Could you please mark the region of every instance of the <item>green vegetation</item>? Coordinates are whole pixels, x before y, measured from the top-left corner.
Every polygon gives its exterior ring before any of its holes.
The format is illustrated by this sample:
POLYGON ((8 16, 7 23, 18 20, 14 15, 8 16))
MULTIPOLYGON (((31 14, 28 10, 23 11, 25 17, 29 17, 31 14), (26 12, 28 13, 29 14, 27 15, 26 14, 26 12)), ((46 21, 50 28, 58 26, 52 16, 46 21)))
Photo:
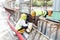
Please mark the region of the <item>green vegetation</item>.
POLYGON ((47 1, 47 3, 44 1, 40 1, 34 0, 36 1, 33 1, 32 5, 35 6, 39 7, 42 6, 47 6, 45 5, 52 6, 53 5, 53 1, 47 1))
POLYGON ((48 6, 52 6, 53 5, 53 1, 48 1, 47 4, 48 6))

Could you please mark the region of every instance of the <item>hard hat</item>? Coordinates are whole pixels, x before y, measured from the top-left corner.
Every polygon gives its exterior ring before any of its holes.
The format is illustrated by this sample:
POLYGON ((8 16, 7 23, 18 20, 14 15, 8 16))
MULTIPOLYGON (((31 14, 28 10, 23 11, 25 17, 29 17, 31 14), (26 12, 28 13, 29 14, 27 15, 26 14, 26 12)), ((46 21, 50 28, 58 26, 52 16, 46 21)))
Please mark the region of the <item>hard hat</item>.
POLYGON ((31 16, 36 16, 36 12, 35 11, 31 11, 31 16))
POLYGON ((21 19, 26 20, 27 16, 26 14, 21 14, 21 19))

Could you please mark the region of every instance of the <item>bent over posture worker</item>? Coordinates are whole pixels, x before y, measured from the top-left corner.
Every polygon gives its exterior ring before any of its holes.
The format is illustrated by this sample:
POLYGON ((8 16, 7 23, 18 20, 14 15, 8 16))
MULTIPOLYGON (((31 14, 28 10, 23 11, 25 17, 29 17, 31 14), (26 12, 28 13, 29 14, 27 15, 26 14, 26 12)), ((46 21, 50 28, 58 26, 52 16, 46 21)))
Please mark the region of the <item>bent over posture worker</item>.
POLYGON ((26 21, 27 15, 25 14, 21 14, 21 16, 19 20, 16 25, 15 29, 18 30, 19 33, 24 33, 24 32, 27 27, 27 25, 25 21, 26 21))

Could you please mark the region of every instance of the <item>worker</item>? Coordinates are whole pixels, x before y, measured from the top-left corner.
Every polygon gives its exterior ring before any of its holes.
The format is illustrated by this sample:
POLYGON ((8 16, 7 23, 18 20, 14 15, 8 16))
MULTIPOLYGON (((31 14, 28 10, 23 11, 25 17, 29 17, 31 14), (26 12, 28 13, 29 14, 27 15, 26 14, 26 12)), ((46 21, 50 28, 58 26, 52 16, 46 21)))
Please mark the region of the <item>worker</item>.
POLYGON ((47 11, 46 10, 40 11, 42 10, 35 10, 36 14, 36 16, 41 16, 45 17, 47 13, 47 11))
POLYGON ((27 20, 26 20, 28 24, 28 27, 26 31, 29 33, 30 32, 31 32, 33 25, 34 23, 37 27, 37 22, 36 13, 33 9, 31 12, 31 14, 27 14, 27 20))
POLYGON ((21 16, 19 20, 16 25, 15 29, 19 31, 18 32, 22 34, 23 32, 24 34, 25 30, 28 26, 26 23, 26 21, 27 15, 25 14, 21 14, 21 16))
POLYGON ((31 33, 32 27, 32 23, 36 24, 34 23, 36 14, 35 11, 32 11, 31 14, 27 14, 27 18, 26 23, 28 23, 28 27, 26 31, 29 33, 30 31, 31 33))
POLYGON ((33 11, 31 11, 31 14, 27 14, 27 22, 30 22, 35 24, 36 26, 36 13, 33 9, 33 11))

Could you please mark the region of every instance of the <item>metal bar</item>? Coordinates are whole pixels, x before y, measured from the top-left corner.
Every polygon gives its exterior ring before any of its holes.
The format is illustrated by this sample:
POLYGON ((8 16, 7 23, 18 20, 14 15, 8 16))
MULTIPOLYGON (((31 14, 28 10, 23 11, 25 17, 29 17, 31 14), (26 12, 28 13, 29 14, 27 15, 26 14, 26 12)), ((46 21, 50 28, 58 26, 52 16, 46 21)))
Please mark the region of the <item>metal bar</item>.
POLYGON ((43 30, 43 23, 45 22, 42 21, 41 29, 41 33, 43 30))
POLYGON ((33 40, 38 40, 38 39, 40 35, 40 33, 36 32, 36 34, 33 40))
POLYGON ((34 40, 35 36, 37 32, 36 30, 36 32, 32 40, 34 40))
POLYGON ((49 37, 50 39, 51 33, 51 29, 52 23, 50 26, 49 37))
POLYGON ((47 26, 47 22, 46 22, 44 34, 46 35, 47 26))
POLYGON ((35 28, 33 26, 33 29, 37 31, 42 35, 49 40, 49 37, 48 37, 41 32, 35 28))
POLYGON ((40 32, 41 30, 41 22, 42 24, 41 20, 39 21, 38 22, 38 27, 37 27, 40 32))
POLYGON ((58 33, 59 25, 56 26, 58 26, 56 32, 55 40, 57 40, 58 33))
POLYGON ((41 33, 38 39, 39 40, 41 36, 41 33))

